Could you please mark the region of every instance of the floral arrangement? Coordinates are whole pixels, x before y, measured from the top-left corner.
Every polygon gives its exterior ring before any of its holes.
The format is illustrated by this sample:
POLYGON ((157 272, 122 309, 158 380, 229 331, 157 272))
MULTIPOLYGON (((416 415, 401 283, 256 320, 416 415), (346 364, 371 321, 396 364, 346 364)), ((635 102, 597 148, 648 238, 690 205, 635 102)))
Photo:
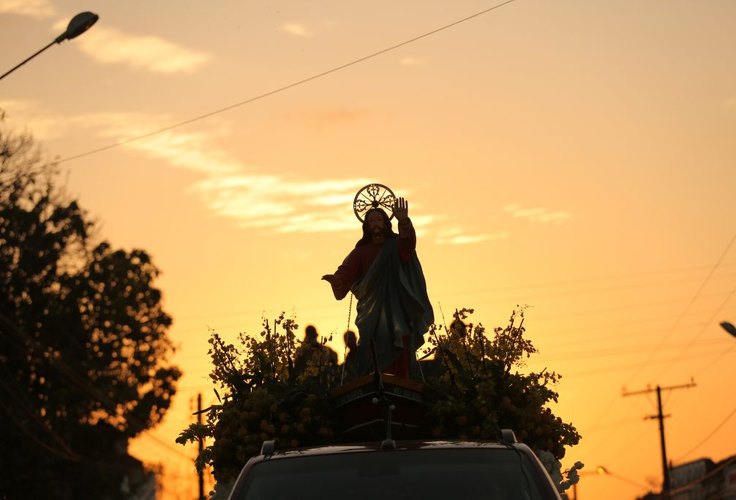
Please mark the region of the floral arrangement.
MULTIPOLYGON (((258 454, 263 440, 277 440, 283 448, 337 443, 346 439, 340 431, 332 391, 339 386, 341 369, 325 338, 309 345, 297 339, 298 324, 283 314, 271 324, 265 319, 260 337, 239 335, 239 347, 224 342, 216 332, 211 332, 209 353, 214 366, 210 378, 225 394, 217 404, 206 409, 206 423, 192 424, 176 439, 181 445, 205 438, 209 444, 197 458, 197 467, 211 466, 218 484, 231 484, 248 458, 258 454)), ((425 417, 418 423, 420 437, 430 439, 497 439, 501 428, 513 428, 518 439, 531 447, 540 458, 562 491, 577 481, 577 471, 583 466, 577 462, 569 471, 561 472, 561 461, 567 448, 578 443, 580 438, 574 426, 555 416, 546 404, 559 399, 554 387, 561 377, 554 372, 523 373, 519 370, 536 351, 531 341, 524 337, 524 310, 514 311, 505 327, 497 327, 489 334, 481 323, 470 322, 473 309, 455 310, 450 326, 434 325, 429 330, 427 347, 421 351, 421 376, 424 382, 423 402, 425 407, 425 417)))

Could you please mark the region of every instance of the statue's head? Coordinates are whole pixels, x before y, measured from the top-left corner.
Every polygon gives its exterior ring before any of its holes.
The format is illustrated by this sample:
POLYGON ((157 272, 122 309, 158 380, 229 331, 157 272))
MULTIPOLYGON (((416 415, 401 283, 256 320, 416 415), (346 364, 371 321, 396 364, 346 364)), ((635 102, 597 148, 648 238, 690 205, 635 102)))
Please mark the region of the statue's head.
POLYGON ((358 244, 364 244, 372 241, 373 237, 376 233, 380 233, 385 237, 390 237, 394 235, 391 222, 389 216, 381 208, 371 208, 366 213, 364 218, 362 227, 363 231, 363 237, 358 244))

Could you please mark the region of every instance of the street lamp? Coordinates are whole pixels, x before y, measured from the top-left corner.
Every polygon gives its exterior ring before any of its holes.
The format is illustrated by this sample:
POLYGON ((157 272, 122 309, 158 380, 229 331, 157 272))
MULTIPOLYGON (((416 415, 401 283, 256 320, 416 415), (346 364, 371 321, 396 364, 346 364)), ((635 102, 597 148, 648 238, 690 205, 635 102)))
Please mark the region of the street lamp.
POLYGON ((100 16, 91 12, 82 12, 73 17, 69 23, 65 32, 58 36, 50 43, 17 65, 2 75, 0 76, 0 80, 20 67, 50 47, 54 44, 59 44, 66 40, 70 40, 82 34, 95 24, 100 16))
MULTIPOLYGON (((586 475, 608 475, 611 473, 603 466, 599 466, 593 471, 582 471, 577 474, 581 476, 586 475)), ((573 484, 573 490, 574 500, 578 500, 577 483, 573 484)))
POLYGON ((721 327, 732 336, 736 337, 736 325, 735 327, 732 323, 725 321, 724 321, 720 323, 721 327))
MULTIPOLYGON (((613 472, 603 466, 599 466, 594 470, 596 471, 582 472, 578 474, 583 475, 605 475, 637 487, 641 489, 647 489, 647 486, 640 484, 637 482, 613 472)), ((577 489, 575 484, 574 486, 573 492, 575 496, 575 500, 578 500, 577 493, 577 489)))

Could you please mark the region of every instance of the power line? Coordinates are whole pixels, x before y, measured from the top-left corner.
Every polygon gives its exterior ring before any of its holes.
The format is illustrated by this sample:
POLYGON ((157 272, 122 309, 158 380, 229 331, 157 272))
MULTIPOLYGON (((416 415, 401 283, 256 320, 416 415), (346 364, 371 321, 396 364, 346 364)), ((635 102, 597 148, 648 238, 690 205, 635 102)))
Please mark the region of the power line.
POLYGON ((736 348, 736 344, 732 343, 731 347, 727 349, 723 350, 722 349, 718 351, 718 355, 712 358, 710 362, 697 374, 701 375, 708 370, 715 366, 720 359, 725 356, 736 348))
POLYGON ((662 390, 669 391, 694 387, 695 383, 691 381, 690 383, 673 386, 665 387, 656 386, 656 389, 649 387, 643 390, 631 392, 623 392, 623 396, 630 396, 635 395, 648 394, 656 390, 657 398, 657 405, 658 411, 657 415, 647 417, 647 419, 657 419, 659 424, 659 428, 661 452, 663 483, 662 489, 663 493, 667 493, 670 489, 670 477, 666 449, 666 443, 664 431, 664 419, 668 416, 663 414, 663 407, 661 395, 662 390))
MULTIPOLYGON (((656 283, 642 283, 612 287, 606 287, 570 290, 566 292, 551 292, 534 296, 535 299, 565 295, 587 294, 615 290, 625 290, 650 286, 670 285, 674 283, 683 283, 698 278, 684 278, 682 279, 656 283)), ((677 299, 668 301, 639 303, 632 305, 613 307, 592 311, 578 311, 562 314, 544 316, 537 319, 570 318, 610 311, 649 307, 653 305, 665 305, 685 299, 677 299)), ((209 315, 183 316, 176 316, 178 322, 191 319, 212 317, 223 318, 236 318, 248 317, 260 313, 263 309, 252 309, 235 312, 220 312, 209 315)), ((219 323, 216 327, 206 326, 204 322, 199 326, 190 326, 183 328, 176 327, 177 332, 201 331, 205 329, 221 330, 227 328, 240 328, 240 322, 219 323)), ((299 314, 304 317, 317 311, 329 310, 335 307, 331 305, 308 305, 301 308, 299 314)), ((472 305, 476 308, 480 305, 507 302, 515 302, 515 298, 508 297, 504 298, 490 298, 483 300, 475 300, 472 305)), ((490 293, 487 291, 474 291, 464 292, 463 295, 468 295, 490 293)), ((655 320, 631 321, 624 324, 638 324, 655 320)), ((714 293, 706 296, 711 297, 721 297, 721 293, 714 293)), ((609 324, 605 325, 610 328, 615 325, 609 324)), ((568 333, 574 330, 568 329, 564 333, 568 333)), ((732 277, 731 273, 723 277, 732 277)), ((206 322, 212 323, 211 319, 206 322)), ((442 296, 447 297, 448 293, 442 296)))
MULTIPOLYGON (((600 461, 600 463, 611 463, 624 453, 631 453, 632 443, 636 444, 641 443, 643 438, 649 431, 647 428, 642 428, 639 433, 632 438, 630 434, 624 439, 619 441, 620 447, 616 452, 611 455, 606 456, 605 460, 600 461)), ((598 450, 609 438, 613 437, 615 431, 619 429, 622 424, 620 424, 613 430, 606 433, 606 437, 588 452, 588 456, 594 455, 598 450)))
MULTIPOLYGON (((677 459, 678 462, 697 449, 710 439, 714 435, 717 433, 736 412, 736 408, 719 424, 705 437, 689 450, 681 455, 677 459)), ((706 371, 716 365, 716 362, 736 348, 736 344, 732 344, 730 348, 724 350, 720 350, 716 356, 707 364, 705 368, 698 373, 698 377, 706 371)))
MULTIPOLYGON (((717 262, 715 266, 712 266, 710 272, 701 285, 695 296, 691 299, 686 308, 685 312, 689 309, 696 298, 701 295, 706 283, 712 278, 715 270, 719 265, 733 242, 730 242, 720 259, 717 262)), ((592 426, 598 425, 605 416, 609 414, 610 410, 616 402, 618 398, 614 397, 609 403, 601 415, 592 426)), ((578 376, 582 374, 587 375, 601 373, 605 371, 616 371, 627 367, 614 367, 606 370, 591 370, 587 372, 577 373, 578 376)), ((595 448, 596 450, 602 446, 608 437, 612 436, 616 429, 615 429, 610 433, 606 434, 606 438, 600 441, 595 448)), ((671 364, 678 360, 676 359, 666 360, 662 361, 671 364)), ((698 357, 702 357, 703 355, 695 355, 691 356, 688 356, 687 359, 698 357)), ((637 369, 641 369, 642 365, 640 363, 636 365, 631 365, 637 367, 637 369)), ((679 323, 685 315, 684 311, 678 321, 679 323)), ((652 362, 651 357, 645 364, 651 364, 652 362)), ((722 354, 723 350, 717 351, 722 354)), ((679 359, 683 359, 681 355, 679 359)), ((661 348, 661 342, 659 346, 661 348)))
POLYGON ((181 450, 176 448, 170 444, 158 437, 152 434, 152 429, 148 429, 141 433, 141 437, 145 437, 151 439, 155 443, 182 458, 184 458, 191 462, 193 458, 185 453, 181 450))
MULTIPOLYGON (((629 364, 627 365, 615 365, 604 367, 598 367, 587 370, 566 372, 564 374, 565 378, 580 377, 586 377, 594 375, 598 375, 608 373, 613 373, 626 371, 639 365, 636 364, 629 364)), ((715 352, 723 352, 722 348, 712 352, 710 351, 699 354, 693 354, 683 359, 695 359, 704 358, 710 356, 715 352)), ((669 362, 671 359, 668 359, 657 362, 651 362, 654 364, 661 364, 669 362)), ((617 399, 614 399, 608 409, 617 401, 617 399)), ((598 425, 601 419, 598 419, 594 425, 598 425)))
MULTIPOLYGON (((545 352, 545 360, 552 360, 556 361, 572 359, 575 360, 590 358, 600 359, 603 358, 612 358, 624 356, 629 356, 638 352, 642 348, 647 346, 641 345, 628 346, 613 348, 602 347, 597 349, 577 350, 569 350, 545 352)), ((715 346, 716 351, 710 350, 705 354, 711 354, 714 352, 723 352, 721 346, 731 342, 726 339, 717 339, 699 344, 699 347, 706 348, 715 346)), ((664 361, 671 364, 683 358, 681 352, 679 356, 664 361)), ((670 346, 670 350, 677 349, 679 346, 670 346)), ((689 359, 693 357, 692 352, 687 358, 689 359)))
POLYGON ((687 351, 707 328, 710 325, 714 325, 717 317, 720 312, 736 293, 736 285, 726 298, 713 313, 704 326, 700 329, 696 335, 692 337, 687 345, 680 351, 679 356, 672 361, 659 375, 657 378, 659 378, 667 372, 679 359, 683 353, 687 351))
MULTIPOLYGON (((50 368, 57 371, 71 386, 100 403, 108 411, 115 412, 117 403, 89 382, 87 378, 68 365, 62 358, 54 359, 49 359, 42 357, 42 361, 50 368)), ((0 313, 0 318, 7 328, 4 330, 0 330, 1 334, 12 341, 17 342, 24 340, 44 351, 44 346, 39 340, 34 338, 22 331, 4 314, 0 313)), ((164 441, 154 436, 150 436, 152 440, 172 452, 190 460, 191 458, 180 450, 170 445, 164 441)), ((129 415, 125 417, 134 423, 141 424, 143 423, 133 415, 129 415)), ((62 440, 61 444, 68 449, 68 445, 62 440)))
MULTIPOLYGON (((688 311, 695 301, 700 295, 711 278, 726 256, 736 240, 736 235, 735 233, 719 257, 711 268, 708 274, 699 287, 669 331, 664 335, 657 348, 655 348, 644 362, 639 364, 633 375, 630 376, 624 386, 626 386, 645 366, 651 362, 658 349, 666 340, 688 311)), ((592 425, 598 425, 609 412, 618 399, 618 395, 614 395, 599 416, 592 425)), ((601 440, 595 448, 596 450, 601 446, 612 436, 615 430, 609 433, 601 440)))
POLYGON ((364 56, 281 87, 241 101, 156 130, 105 146, 56 161, 62 163, 88 156, 105 151, 146 138, 234 109, 285 91, 361 63, 410 44, 461 24, 500 8, 515 1, 508 0, 488 8, 420 35, 364 56))
POLYGON ((723 251, 698 289, 668 332, 663 336, 657 347, 651 351, 648 357, 627 381, 624 385, 628 384, 633 380, 635 376, 639 374, 642 368, 650 362, 656 353, 667 340, 675 328, 684 317, 689 309, 700 295, 707 284, 730 250, 736 240, 736 233, 735 233, 723 251))
MULTIPOLYGON (((25 423, 17 418, 14 414, 14 411, 3 401, 15 401, 17 408, 18 396, 17 394, 13 397, 7 398, 0 398, 0 407, 3 411, 24 434, 33 442, 41 448, 65 460, 72 461, 77 461, 81 458, 69 448, 67 444, 47 423, 43 421, 29 408, 23 408, 33 421, 37 423, 40 428, 56 442, 57 446, 55 447, 45 443, 38 438, 36 433, 29 430, 25 423)), ((0 380, 0 385, 10 393, 11 389, 0 380)))
MULTIPOLYGON (((540 288, 557 287, 592 282, 603 282, 611 280, 621 280, 658 275, 670 275, 712 269, 712 265, 670 269, 663 269, 638 273, 618 275, 607 275, 567 280, 492 288, 488 288, 469 291, 465 288, 461 290, 451 290, 444 294, 444 297, 451 297, 461 295, 483 295, 501 292, 531 290, 540 288)), ((241 312, 224 311, 217 313, 217 318, 249 315, 262 313, 262 309, 253 309, 249 311, 241 312)), ((178 315, 177 320, 203 319, 207 320, 210 316, 200 314, 196 315, 178 315)), ((621 289, 633 288, 643 286, 647 286, 651 283, 636 283, 629 285, 621 285, 621 289)), ((321 301, 319 305, 311 305, 307 306, 309 310, 327 309, 334 306, 324 306, 321 301)), ((691 278, 680 278, 682 282, 699 279, 699 275, 691 278)), ((736 266, 736 262, 721 264, 721 267, 730 266, 736 266)), ((589 289, 578 289, 578 293, 589 293, 589 289)), ((541 297, 557 296, 555 291, 541 297)), ((544 317, 562 317, 567 315, 557 315, 544 317)), ((653 303, 649 302, 640 307, 644 307, 653 303)), ((670 282, 652 284, 672 284, 670 282)), ((605 288, 598 291, 607 291, 605 288)), ((586 310, 586 314, 591 312, 586 310)))
POLYGON ((677 461, 681 460, 697 449, 707 441, 721 429, 736 413, 736 408, 734 408, 728 416, 719 424, 704 438, 689 450, 678 457, 677 461))

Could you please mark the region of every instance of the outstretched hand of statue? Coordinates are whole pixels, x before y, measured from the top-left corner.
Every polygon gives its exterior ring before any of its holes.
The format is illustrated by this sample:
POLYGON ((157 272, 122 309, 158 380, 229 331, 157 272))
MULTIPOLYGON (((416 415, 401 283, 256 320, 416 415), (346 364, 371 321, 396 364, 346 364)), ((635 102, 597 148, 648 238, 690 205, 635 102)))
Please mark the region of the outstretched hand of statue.
POLYGON ((393 214, 397 219, 399 223, 405 222, 408 218, 408 202, 402 197, 396 198, 393 208, 393 214))
POLYGON ((327 275, 323 275, 321 279, 326 281, 332 285, 334 287, 340 289, 342 288, 342 279, 338 276, 333 275, 329 274, 325 274, 327 275))

